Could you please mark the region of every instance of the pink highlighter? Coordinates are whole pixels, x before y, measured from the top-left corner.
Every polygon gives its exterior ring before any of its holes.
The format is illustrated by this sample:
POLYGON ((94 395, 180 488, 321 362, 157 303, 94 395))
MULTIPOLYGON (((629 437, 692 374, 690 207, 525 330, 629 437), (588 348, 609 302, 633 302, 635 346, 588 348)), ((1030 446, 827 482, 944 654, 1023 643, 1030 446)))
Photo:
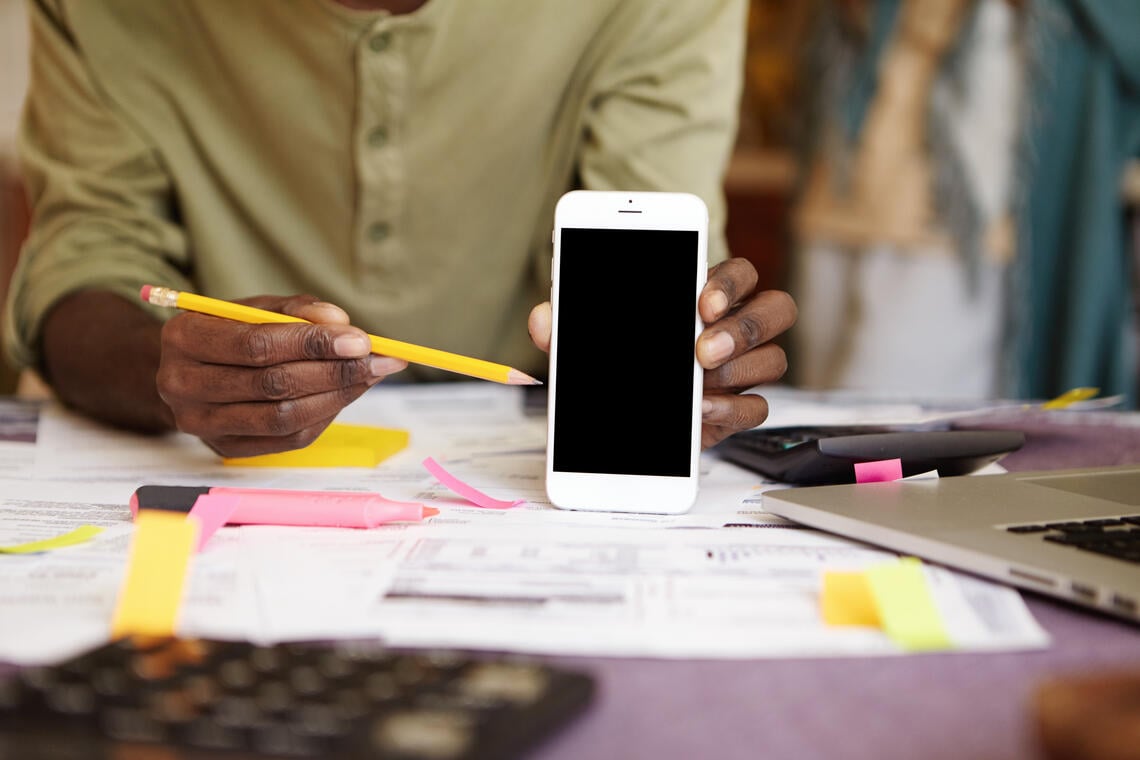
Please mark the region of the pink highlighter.
POLYGON ((401 521, 416 522, 437 514, 438 510, 418 503, 393 501, 374 493, 356 492, 302 491, 278 489, 253 489, 241 488, 144 485, 136 490, 129 501, 133 516, 140 508, 182 512, 189 512, 200 495, 222 495, 238 497, 238 503, 225 523, 289 526, 371 528, 385 523, 401 521))

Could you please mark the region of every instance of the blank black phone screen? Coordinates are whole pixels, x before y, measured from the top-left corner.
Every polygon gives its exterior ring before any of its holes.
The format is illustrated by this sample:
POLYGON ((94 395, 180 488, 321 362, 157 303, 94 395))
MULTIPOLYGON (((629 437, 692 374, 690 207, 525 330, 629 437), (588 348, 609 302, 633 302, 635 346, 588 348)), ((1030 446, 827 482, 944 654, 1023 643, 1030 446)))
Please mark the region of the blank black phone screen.
POLYGON ((690 477, 698 255, 698 231, 563 228, 561 232, 557 339, 552 470, 564 472, 690 477))

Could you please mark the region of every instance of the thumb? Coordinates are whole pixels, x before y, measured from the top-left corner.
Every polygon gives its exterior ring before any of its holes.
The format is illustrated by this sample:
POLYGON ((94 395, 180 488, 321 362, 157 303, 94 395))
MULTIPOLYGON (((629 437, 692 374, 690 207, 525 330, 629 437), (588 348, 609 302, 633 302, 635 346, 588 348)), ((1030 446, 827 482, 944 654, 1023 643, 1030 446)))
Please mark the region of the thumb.
POLYGON ((549 352, 552 329, 552 308, 550 302, 544 302, 532 308, 528 321, 528 329, 532 340, 537 347, 545 352, 549 352))

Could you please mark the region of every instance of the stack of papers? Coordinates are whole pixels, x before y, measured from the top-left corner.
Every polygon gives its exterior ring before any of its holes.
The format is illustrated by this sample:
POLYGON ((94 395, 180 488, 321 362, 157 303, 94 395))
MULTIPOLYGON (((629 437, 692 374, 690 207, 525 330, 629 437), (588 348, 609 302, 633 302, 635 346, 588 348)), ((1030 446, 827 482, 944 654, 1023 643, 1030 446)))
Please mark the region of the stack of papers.
MULTIPOLYGON (((762 492, 779 486, 706 453, 698 502, 689 514, 672 516, 569 512, 550 507, 543 490, 545 419, 526 414, 522 389, 485 383, 378 386, 344 411, 338 422, 408 431, 408 446, 373 467, 238 467, 226 465, 195 438, 178 434, 156 439, 107 429, 56 406, 0 403, 0 547, 44 540, 86 525, 103 528, 86 543, 30 554, 0 554, 0 661, 50 663, 108 640, 134 527, 127 501, 140 484, 255 487, 378 492, 392 500, 421 502, 441 511, 421 524, 390 524, 370 530, 260 526, 223 526, 193 558, 176 629, 182 634, 263 642, 373 636, 400 647, 437 646, 553 654, 685 658, 731 658, 888 655, 908 650, 875 625, 829 625, 820 610, 825 574, 860 571, 897 560, 897 555, 790 524, 763 511, 762 492), (422 464, 427 456, 493 499, 525 502, 511 509, 479 509, 439 482, 422 464)), ((934 566, 921 567, 950 649, 1003 650, 1043 647, 1049 641, 1014 590, 934 566)))

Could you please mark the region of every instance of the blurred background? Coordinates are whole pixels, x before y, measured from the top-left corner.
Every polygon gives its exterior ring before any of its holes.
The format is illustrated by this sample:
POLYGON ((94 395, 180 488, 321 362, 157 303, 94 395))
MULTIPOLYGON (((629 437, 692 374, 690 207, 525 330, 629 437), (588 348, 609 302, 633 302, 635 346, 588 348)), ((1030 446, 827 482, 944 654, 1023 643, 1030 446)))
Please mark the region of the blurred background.
POLYGON ((846 389, 897 396, 1050 398, 1076 386, 1092 386, 1134 408, 1140 383, 1140 296, 1140 3, 1074 0, 752 0, 739 147, 728 181, 731 250, 756 262, 766 283, 791 290, 800 308, 800 320, 788 340, 791 383, 814 389, 846 389))
MULTIPOLYGON (((1067 0, 751 0, 738 144, 726 178, 729 250, 755 263, 764 286, 792 291, 800 307, 800 322, 785 342, 791 358, 790 383, 814 389, 841 388, 896 396, 1046 398, 1078 385, 1092 385, 1136 405, 1140 348, 1137 303, 1140 242, 1140 4, 1067 0)), ((0 297, 6 287, 28 221, 14 154, 14 137, 27 76, 24 0, 0 0, 0 297)), ((0 393, 15 388, 15 372, 0 364, 0 393)))
MULTIPOLYGON (((26 231, 27 211, 15 161, 15 134, 27 79, 27 36, 24 0, 0 0, 0 304, 5 300, 8 284, 20 243, 26 231)), ((0 393, 10 393, 16 388, 16 374, 0 356, 0 393)))

